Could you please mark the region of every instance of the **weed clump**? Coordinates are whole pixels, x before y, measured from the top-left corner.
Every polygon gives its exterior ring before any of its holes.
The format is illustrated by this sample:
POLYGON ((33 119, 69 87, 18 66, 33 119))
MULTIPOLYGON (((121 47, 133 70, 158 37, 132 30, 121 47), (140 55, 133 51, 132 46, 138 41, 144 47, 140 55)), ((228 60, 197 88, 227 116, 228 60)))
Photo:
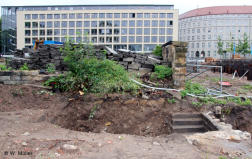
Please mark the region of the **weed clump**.
POLYGON ((172 76, 172 68, 162 65, 155 65, 154 72, 151 76, 152 79, 163 79, 168 78, 172 76))

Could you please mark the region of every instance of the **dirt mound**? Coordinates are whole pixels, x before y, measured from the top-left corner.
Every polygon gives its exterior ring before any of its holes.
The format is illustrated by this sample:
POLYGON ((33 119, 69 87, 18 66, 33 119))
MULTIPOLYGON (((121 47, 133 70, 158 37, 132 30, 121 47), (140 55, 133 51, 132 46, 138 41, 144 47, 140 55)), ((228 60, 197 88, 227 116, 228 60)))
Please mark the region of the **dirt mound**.
POLYGON ((50 92, 40 88, 38 88, 22 85, 4 85, 0 84, 0 112, 14 111, 26 109, 46 109, 52 106, 53 107, 57 107, 60 105, 64 104, 64 97, 59 94, 54 94, 50 92))
POLYGON ((122 95, 115 94, 104 97, 96 97, 92 95, 88 95, 84 97, 70 99, 71 101, 67 106, 63 107, 59 110, 50 111, 47 117, 51 118, 51 122, 65 128, 79 131, 100 133, 98 132, 105 132, 117 134, 131 134, 145 136, 157 136, 171 133, 170 120, 171 122, 171 113, 175 111, 193 112, 194 109, 180 102, 170 104, 166 98, 150 99, 146 99, 135 97, 128 95, 122 95), (58 113, 50 114, 52 112, 56 112, 58 113))
POLYGON ((233 129, 239 129, 237 130, 247 131, 251 133, 252 133, 252 107, 250 106, 233 106, 227 109, 231 110, 230 111, 226 116, 226 122, 231 124, 233 127, 233 129))

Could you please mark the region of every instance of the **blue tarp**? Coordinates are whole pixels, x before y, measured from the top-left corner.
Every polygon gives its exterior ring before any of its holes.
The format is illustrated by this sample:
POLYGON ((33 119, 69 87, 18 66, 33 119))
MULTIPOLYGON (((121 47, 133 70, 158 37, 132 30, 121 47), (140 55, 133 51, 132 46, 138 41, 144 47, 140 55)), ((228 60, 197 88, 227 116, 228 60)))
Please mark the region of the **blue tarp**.
MULTIPOLYGON (((55 41, 44 41, 44 45, 57 44, 63 44, 63 42, 55 41)), ((33 43, 33 47, 35 44, 35 40, 33 43)))

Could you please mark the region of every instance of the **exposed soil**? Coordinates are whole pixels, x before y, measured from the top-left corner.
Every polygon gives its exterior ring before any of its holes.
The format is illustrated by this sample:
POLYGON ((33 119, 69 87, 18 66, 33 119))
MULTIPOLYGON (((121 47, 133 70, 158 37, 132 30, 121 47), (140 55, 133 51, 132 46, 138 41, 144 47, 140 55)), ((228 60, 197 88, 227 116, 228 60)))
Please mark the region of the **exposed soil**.
POLYGON ((166 135, 171 133, 170 120, 171 122, 171 112, 195 112, 194 108, 187 105, 187 104, 180 102, 173 104, 168 104, 167 97, 171 99, 171 95, 167 94, 160 95, 162 92, 155 92, 161 96, 155 100, 155 95, 153 95, 153 99, 145 99, 128 95, 111 94, 106 97, 94 97, 94 95, 88 95, 84 97, 79 97, 70 102, 67 106, 59 109, 57 114, 57 110, 51 111, 47 114, 48 118, 52 117, 51 121, 56 124, 68 129, 87 132, 93 132, 97 133, 104 132, 118 134, 130 134, 144 136, 155 136, 166 135), (52 116, 51 112, 55 112, 52 116))
POLYGON ((233 107, 229 107, 227 110, 229 109, 230 112, 224 117, 226 117, 226 121, 224 122, 230 123, 233 127, 233 129, 239 129, 237 130, 247 131, 251 133, 252 135, 252 107, 250 106, 231 106, 233 107))

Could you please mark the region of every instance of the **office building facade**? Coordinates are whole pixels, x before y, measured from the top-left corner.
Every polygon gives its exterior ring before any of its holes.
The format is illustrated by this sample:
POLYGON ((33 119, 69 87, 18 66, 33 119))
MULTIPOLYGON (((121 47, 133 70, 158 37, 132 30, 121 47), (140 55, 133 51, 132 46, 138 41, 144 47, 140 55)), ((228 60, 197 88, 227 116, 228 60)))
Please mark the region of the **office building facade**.
POLYGON ((3 36, 4 42, 3 48, 4 52, 10 52, 16 48, 21 49, 25 47, 32 47, 33 43, 36 39, 43 40, 49 40, 65 42, 67 37, 74 42, 90 42, 96 45, 106 45, 116 50, 119 49, 125 49, 142 52, 147 52, 153 50, 156 45, 160 45, 171 40, 178 40, 178 10, 174 9, 174 5, 84 5, 82 6, 23 6, 18 7, 8 6, 2 7, 3 36))
MULTIPOLYGON (((237 47, 238 40, 243 38, 244 33, 246 33, 248 37, 251 45, 252 31, 252 6, 219 6, 217 7, 213 7, 201 8, 190 11, 180 15, 179 20, 179 40, 188 42, 188 49, 187 56, 190 60, 199 57, 209 57, 220 58, 217 52, 218 48, 217 47, 218 38, 219 36, 224 43, 223 49, 229 48, 228 43, 234 43, 237 47)), ((228 55, 229 56, 234 53, 229 52, 228 55)))

